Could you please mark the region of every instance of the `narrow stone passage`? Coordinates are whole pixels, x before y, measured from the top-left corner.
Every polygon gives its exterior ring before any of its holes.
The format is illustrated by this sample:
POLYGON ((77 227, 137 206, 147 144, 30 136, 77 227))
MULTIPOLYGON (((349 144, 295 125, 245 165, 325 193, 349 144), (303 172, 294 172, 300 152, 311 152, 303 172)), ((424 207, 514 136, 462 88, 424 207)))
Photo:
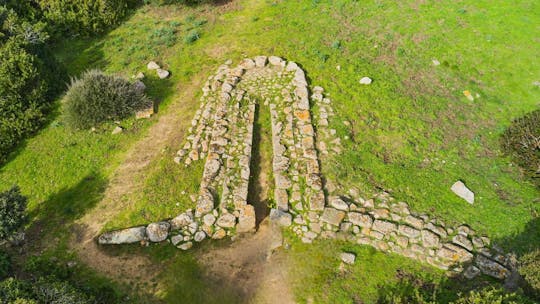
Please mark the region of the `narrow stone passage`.
POLYGON ((266 218, 269 213, 270 196, 269 195, 272 181, 270 175, 272 162, 271 147, 270 121, 269 112, 257 104, 255 114, 254 133, 252 150, 251 171, 251 175, 248 194, 248 203, 254 206, 255 210, 257 227, 266 218))

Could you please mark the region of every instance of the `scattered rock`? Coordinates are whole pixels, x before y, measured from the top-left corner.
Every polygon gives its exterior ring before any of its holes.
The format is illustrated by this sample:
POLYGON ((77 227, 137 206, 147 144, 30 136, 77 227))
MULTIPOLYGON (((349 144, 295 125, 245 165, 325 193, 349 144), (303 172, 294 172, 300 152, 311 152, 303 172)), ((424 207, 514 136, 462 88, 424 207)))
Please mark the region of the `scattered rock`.
POLYGON ((165 79, 169 77, 170 73, 169 71, 162 69, 157 69, 157 74, 160 79, 165 79))
POLYGON ((474 193, 469 189, 468 189, 462 181, 457 181, 452 185, 451 190, 457 195, 465 200, 470 204, 474 204, 474 193))
POLYGON ((343 262, 351 265, 355 263, 356 255, 353 253, 344 252, 340 254, 340 257, 343 262))
POLYGON ((433 66, 439 66, 440 64, 439 60, 435 59, 433 59, 432 62, 433 66))
POLYGON ((122 127, 118 126, 116 126, 111 133, 113 135, 119 134, 122 133, 124 129, 122 127))
POLYGON ((372 83, 372 79, 368 77, 364 77, 360 79, 359 83, 363 85, 370 85, 372 83))
POLYGON ((464 96, 470 101, 474 101, 474 97, 473 96, 469 90, 464 90, 466 91, 463 91, 464 96))
POLYGON ((160 69, 160 67, 156 62, 152 61, 150 61, 147 65, 147 69, 151 70, 155 70, 160 69))
POLYGON ((135 79, 141 80, 145 78, 145 76, 143 72, 139 72, 135 77, 135 79))

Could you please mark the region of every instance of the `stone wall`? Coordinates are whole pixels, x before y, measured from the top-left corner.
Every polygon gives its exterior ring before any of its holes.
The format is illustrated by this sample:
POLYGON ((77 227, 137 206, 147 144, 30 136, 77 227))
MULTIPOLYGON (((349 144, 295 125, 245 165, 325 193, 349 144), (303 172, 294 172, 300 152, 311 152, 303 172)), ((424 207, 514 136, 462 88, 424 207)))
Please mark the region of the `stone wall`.
POLYGON ((502 279, 510 273, 508 257, 490 247, 489 238, 478 235, 466 225, 453 228, 436 219, 412 212, 406 203, 396 201, 385 192, 368 201, 354 194, 340 195, 330 181, 322 179, 319 154, 323 156, 342 153, 341 140, 330 126, 329 119, 334 115, 330 99, 324 96, 324 88, 314 87, 310 96, 304 71, 295 63, 276 57, 259 56, 252 59, 246 59, 233 69, 229 62, 219 67, 215 75, 209 77, 203 88, 200 107, 191 123, 186 143, 177 153, 174 162, 188 166, 195 161, 206 160, 195 210, 189 210, 170 220, 133 228, 105 233, 97 240, 102 244, 169 241, 180 249, 188 249, 196 242, 200 242, 207 238, 218 239, 255 230, 255 210, 247 200, 253 139, 253 129, 256 107, 266 107, 270 112, 272 136, 274 195, 275 208, 271 210, 270 219, 283 226, 289 227, 307 244, 318 238, 337 238, 375 247, 379 250, 403 255, 446 270, 463 272, 469 279, 481 273, 502 279), (312 118, 310 105, 317 106, 317 115, 312 118))

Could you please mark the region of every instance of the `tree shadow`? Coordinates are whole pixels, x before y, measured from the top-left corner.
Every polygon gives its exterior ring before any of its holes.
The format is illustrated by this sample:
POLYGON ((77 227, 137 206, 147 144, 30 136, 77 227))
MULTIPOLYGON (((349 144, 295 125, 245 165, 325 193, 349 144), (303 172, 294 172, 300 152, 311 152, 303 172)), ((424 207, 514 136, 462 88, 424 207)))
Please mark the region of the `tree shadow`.
POLYGON ((90 173, 82 179, 74 186, 69 188, 65 188, 50 196, 29 213, 29 220, 33 223, 28 230, 31 234, 35 231, 38 226, 41 229, 51 229, 55 230, 63 228, 80 218, 90 209, 96 206, 97 203, 102 200, 106 188, 108 184, 108 180, 99 173, 90 173))

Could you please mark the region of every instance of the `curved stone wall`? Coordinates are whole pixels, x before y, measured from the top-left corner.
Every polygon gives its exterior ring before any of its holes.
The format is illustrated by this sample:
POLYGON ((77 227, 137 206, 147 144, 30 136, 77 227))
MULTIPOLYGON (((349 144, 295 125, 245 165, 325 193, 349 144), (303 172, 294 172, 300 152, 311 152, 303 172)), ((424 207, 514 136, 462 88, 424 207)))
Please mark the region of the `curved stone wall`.
POLYGON ((385 192, 368 201, 355 195, 340 195, 321 175, 319 153, 323 156, 342 152, 340 137, 335 136, 336 131, 329 128, 329 120, 333 115, 330 99, 324 96, 323 88, 315 86, 310 94, 304 72, 296 63, 277 57, 258 56, 252 59, 246 59, 236 67, 231 67, 230 63, 220 66, 204 85, 200 108, 193 119, 185 145, 178 152, 174 162, 187 166, 196 161, 205 160, 205 165, 195 210, 189 210, 170 220, 133 228, 105 233, 97 240, 102 244, 169 241, 180 249, 188 249, 196 242, 200 242, 207 238, 218 239, 255 230, 255 210, 247 201, 253 138, 253 129, 256 107, 269 111, 271 116, 275 208, 270 211, 270 219, 283 226, 289 226, 304 242, 309 243, 318 238, 337 238, 371 246, 383 251, 392 252, 422 261, 442 269, 463 272, 466 277, 471 278, 483 273, 503 280, 510 272, 509 257, 491 247, 488 237, 479 236, 465 224, 452 229, 439 220, 411 212, 407 203, 396 201, 385 192), (310 103, 317 106, 317 116, 312 118, 310 103), (316 129, 311 120, 316 122, 316 129))

